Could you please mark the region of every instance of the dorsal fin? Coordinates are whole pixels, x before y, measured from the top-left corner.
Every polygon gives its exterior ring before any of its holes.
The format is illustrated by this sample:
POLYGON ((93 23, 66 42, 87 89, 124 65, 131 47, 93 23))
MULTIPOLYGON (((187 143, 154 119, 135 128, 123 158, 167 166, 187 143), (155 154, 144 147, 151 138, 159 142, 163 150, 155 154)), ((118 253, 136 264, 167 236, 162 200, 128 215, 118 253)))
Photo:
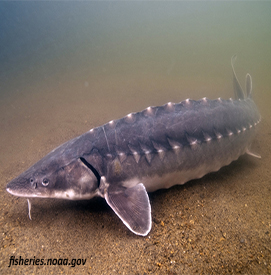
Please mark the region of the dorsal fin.
POLYGON ((233 74, 233 83, 235 98, 238 99, 244 99, 244 93, 240 84, 237 78, 234 68, 234 63, 237 57, 235 54, 231 59, 231 63, 233 74))
POLYGON ((246 78, 246 89, 247 97, 251 98, 252 96, 252 78, 249 73, 248 75, 247 73, 246 78))

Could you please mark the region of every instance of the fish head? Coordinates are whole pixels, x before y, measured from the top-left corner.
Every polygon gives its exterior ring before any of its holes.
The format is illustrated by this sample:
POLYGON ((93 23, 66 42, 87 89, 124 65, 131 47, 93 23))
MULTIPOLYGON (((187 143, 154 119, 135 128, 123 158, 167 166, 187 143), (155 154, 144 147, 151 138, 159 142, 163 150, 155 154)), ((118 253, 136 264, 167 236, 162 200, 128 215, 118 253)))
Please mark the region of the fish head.
POLYGON ((16 196, 30 198, 34 197, 43 198, 57 198, 75 200, 89 199, 97 195, 99 183, 99 176, 85 160, 81 157, 68 155, 62 150, 57 150, 50 153, 12 181, 8 183, 6 190, 11 194, 16 196))

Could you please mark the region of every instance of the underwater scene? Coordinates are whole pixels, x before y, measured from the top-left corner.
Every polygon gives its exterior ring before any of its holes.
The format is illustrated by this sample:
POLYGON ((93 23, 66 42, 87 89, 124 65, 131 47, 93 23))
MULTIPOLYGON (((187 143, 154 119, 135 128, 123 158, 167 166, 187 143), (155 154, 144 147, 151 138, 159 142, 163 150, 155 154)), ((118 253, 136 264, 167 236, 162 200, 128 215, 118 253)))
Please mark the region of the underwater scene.
POLYGON ((29 2, 0 2, 0 173, 1 177, 0 222, 1 243, 0 250, 0 274, 232 274, 271 274, 271 268, 271 86, 271 2, 219 1, 139 1, 123 2, 115 1, 29 2), (30 198, 13 196, 6 191, 6 185, 58 146, 94 128, 152 106, 160 106, 170 102, 178 103, 187 99, 199 100, 206 97, 211 100, 234 98, 233 76, 230 59, 236 54, 235 70, 242 89, 246 92, 246 74, 250 74, 252 78, 252 97, 261 115, 261 119, 256 136, 250 149, 258 158, 245 154, 230 164, 201 178, 179 185, 149 193, 152 226, 147 236, 139 236, 130 231, 109 206, 104 198, 99 197, 83 200, 72 200, 48 198, 30 198))

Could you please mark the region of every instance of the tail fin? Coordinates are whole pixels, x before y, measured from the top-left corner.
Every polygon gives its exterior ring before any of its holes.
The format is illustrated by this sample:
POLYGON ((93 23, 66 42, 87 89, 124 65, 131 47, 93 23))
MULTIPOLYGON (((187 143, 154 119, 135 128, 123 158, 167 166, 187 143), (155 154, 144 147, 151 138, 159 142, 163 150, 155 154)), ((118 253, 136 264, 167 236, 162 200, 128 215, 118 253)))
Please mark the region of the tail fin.
POLYGON ((252 96, 252 78, 249 73, 248 75, 247 73, 246 78, 246 89, 247 97, 251 98, 252 96))
POLYGON ((234 68, 234 64, 237 57, 235 54, 231 59, 231 63, 233 74, 233 85, 235 97, 237 99, 244 99, 245 97, 244 93, 240 84, 237 78, 234 68))

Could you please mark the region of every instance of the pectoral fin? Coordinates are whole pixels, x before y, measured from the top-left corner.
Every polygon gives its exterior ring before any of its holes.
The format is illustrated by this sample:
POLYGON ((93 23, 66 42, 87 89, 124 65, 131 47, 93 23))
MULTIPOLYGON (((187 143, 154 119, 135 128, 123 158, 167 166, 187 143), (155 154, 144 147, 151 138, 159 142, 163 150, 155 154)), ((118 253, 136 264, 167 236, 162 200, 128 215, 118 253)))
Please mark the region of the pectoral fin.
POLYGON ((119 185, 114 187, 109 185, 107 190, 105 194, 105 198, 108 204, 119 217, 128 228, 134 233, 138 235, 146 236, 150 232, 151 228, 151 209, 148 195, 144 186, 142 183, 130 188, 119 185))

